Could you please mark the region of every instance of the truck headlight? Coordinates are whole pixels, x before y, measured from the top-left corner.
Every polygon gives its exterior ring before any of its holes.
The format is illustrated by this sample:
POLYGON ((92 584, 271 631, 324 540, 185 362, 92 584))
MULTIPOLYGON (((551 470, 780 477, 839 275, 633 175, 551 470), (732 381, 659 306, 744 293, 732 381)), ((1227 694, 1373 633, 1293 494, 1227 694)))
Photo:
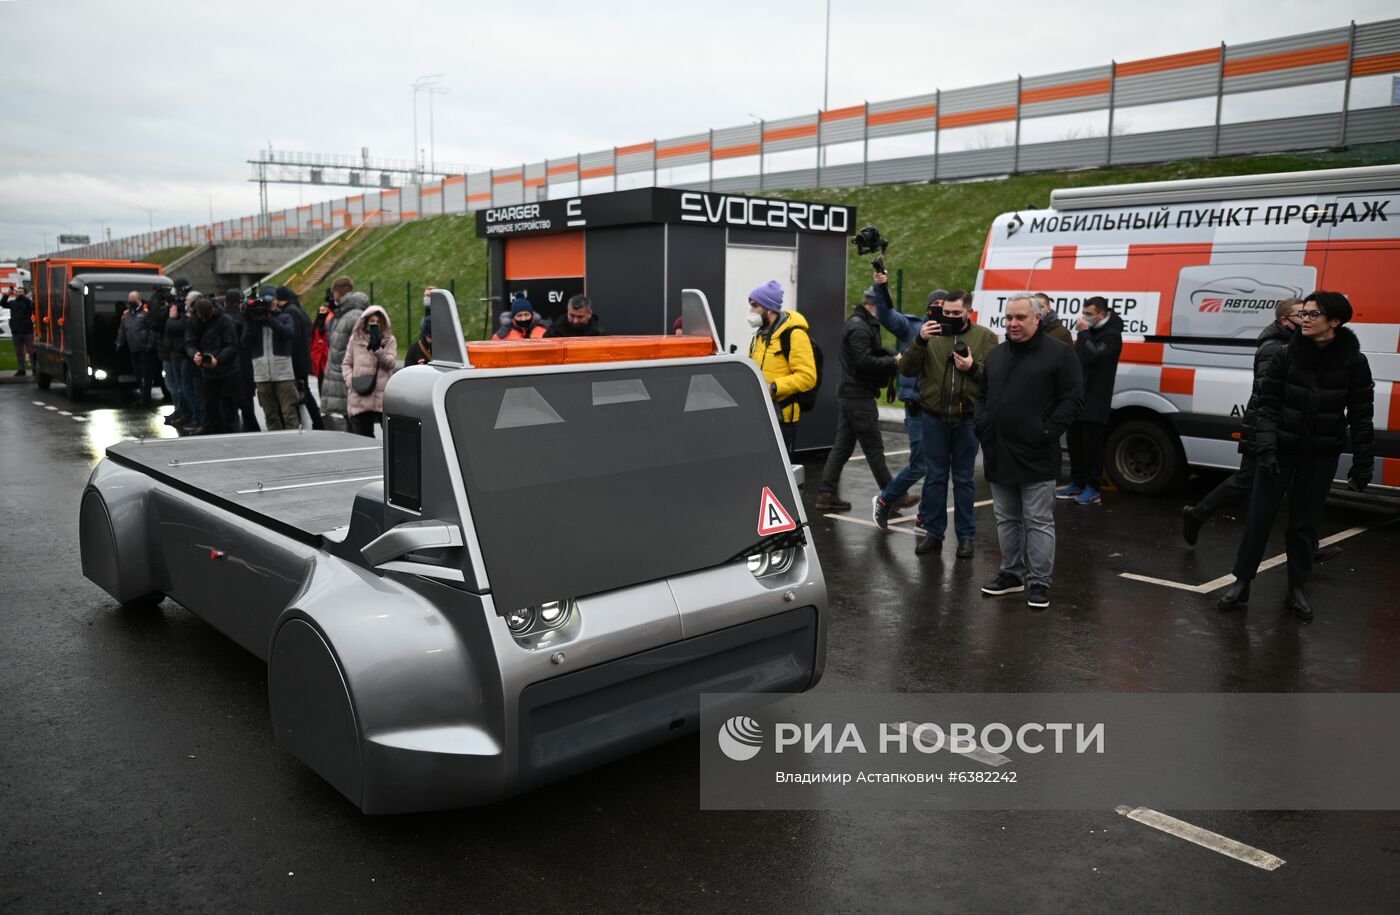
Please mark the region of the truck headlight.
POLYGON ((763 578, 784 573, 792 567, 796 557, 796 547, 785 547, 783 548, 754 554, 747 557, 746 562, 748 570, 757 578, 763 578))
POLYGON ((562 622, 567 608, 564 601, 549 601, 540 605, 538 612, 538 617, 541 624, 546 627, 552 627, 562 622))
POLYGON ((97 381, 104 381, 108 378, 108 374, 105 370, 97 369, 93 374, 97 381))
POLYGON ((573 609, 573 600, 554 600, 544 602, 536 606, 516 610, 507 615, 506 622, 512 634, 517 636, 536 635, 560 628, 570 619, 573 609))

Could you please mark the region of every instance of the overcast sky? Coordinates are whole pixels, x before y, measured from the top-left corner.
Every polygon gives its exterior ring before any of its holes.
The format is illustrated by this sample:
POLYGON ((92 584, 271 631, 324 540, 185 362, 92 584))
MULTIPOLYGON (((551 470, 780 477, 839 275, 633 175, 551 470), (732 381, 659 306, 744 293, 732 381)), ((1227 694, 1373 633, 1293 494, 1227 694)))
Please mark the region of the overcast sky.
MULTIPOLYGON (((500 166, 798 114, 821 107, 825 0, 695 0, 691 2, 417 2, 375 3, 242 0, 238 2, 115 0, 0 0, 0 119, 0 255, 30 254, 60 231, 98 236, 103 221, 116 238, 154 227, 209 222, 237 216, 258 210, 257 190, 245 161, 270 143, 279 150, 413 158, 413 79, 437 72, 449 92, 434 99, 436 161, 500 166)), ((836 107, 1138 58, 1383 19, 1398 13, 1393 0, 1179 0, 1165 5, 1093 0, 962 2, 832 0, 830 107, 836 107)), ((273 209, 344 195, 346 190, 274 185, 270 195, 273 209)), ((427 146, 427 99, 420 95, 420 146, 427 146)))

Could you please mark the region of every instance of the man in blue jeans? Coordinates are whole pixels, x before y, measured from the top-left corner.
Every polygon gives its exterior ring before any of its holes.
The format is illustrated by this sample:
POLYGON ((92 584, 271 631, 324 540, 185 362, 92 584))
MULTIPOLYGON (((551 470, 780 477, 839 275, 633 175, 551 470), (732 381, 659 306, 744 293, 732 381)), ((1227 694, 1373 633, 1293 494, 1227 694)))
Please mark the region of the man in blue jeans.
POLYGON ((1027 606, 1038 611, 1049 607, 1056 543, 1054 520, 1054 482, 1061 464, 1060 437, 1080 413, 1083 403, 1083 378, 1073 348, 1040 331, 1039 310, 1030 293, 1015 293, 1008 297, 1003 312, 1007 338, 986 359, 976 404, 976 432, 983 449, 983 467, 992 495, 1002 558, 997 576, 981 588, 983 595, 996 596, 1027 591, 1027 606))
MULTIPOLYGON (((895 476, 888 487, 872 501, 876 522, 880 524, 881 498, 893 507, 885 515, 887 525, 889 514, 917 503, 920 499, 920 494, 909 494, 913 484, 924 476, 926 468, 922 445, 923 425, 921 413, 918 378, 900 374, 898 378, 898 396, 904 407, 904 425, 910 446, 910 458, 907 466, 895 476)), ((876 319, 896 340, 897 352, 902 356, 917 337, 925 317, 908 315, 896 310, 888 292, 887 273, 879 272, 874 275, 874 284, 866 293, 865 301, 876 304, 876 319)), ((948 298, 945 290, 937 289, 929 294, 928 305, 941 304, 948 298)))
MULTIPOLYGON (((968 312, 969 295, 955 290, 943 302, 931 301, 919 331, 900 361, 900 374, 918 379, 923 452, 926 470, 917 523, 926 532, 916 545, 917 554, 939 551, 942 546, 947 526, 947 489, 950 475, 953 481, 955 526, 958 541, 956 555, 965 558, 973 555, 975 489, 973 479, 978 446, 973 424, 974 409, 985 360, 998 342, 990 329, 971 323, 968 312)), ((894 498, 888 486, 876 501, 875 523, 885 529, 894 498)))

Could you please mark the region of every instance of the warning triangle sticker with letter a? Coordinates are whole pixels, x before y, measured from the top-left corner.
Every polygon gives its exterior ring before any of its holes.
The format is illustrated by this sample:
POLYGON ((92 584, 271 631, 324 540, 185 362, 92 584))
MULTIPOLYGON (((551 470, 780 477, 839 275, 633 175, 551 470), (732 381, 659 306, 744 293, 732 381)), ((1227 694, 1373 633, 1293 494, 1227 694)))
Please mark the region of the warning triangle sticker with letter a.
POLYGON ((793 518, 784 508, 770 489, 765 486, 762 493, 760 512, 757 531, 759 535, 763 537, 795 529, 797 525, 793 518))

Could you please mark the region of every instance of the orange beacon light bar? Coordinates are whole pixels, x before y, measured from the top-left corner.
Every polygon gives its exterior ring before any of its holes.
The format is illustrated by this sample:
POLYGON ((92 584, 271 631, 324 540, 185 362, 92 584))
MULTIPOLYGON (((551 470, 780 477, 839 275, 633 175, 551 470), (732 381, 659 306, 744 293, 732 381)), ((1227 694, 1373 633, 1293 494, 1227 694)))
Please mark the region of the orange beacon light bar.
POLYGON ((469 363, 476 368, 507 368, 565 364, 597 363, 697 357, 713 355, 716 351, 714 338, 707 336, 649 336, 635 335, 500 341, 474 341, 466 343, 469 363))

